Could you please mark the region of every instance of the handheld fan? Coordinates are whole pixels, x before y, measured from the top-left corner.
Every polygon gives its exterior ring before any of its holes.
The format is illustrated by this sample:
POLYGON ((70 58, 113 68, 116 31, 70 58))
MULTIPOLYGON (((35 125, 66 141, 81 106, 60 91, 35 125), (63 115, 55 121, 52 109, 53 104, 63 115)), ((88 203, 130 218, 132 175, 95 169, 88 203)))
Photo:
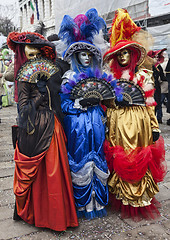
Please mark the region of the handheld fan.
POLYGON ((47 79, 51 78, 49 77, 51 76, 58 71, 59 71, 58 67, 50 60, 42 58, 38 58, 36 59, 30 60, 23 65, 19 71, 17 75, 17 79, 15 80, 22 81, 32 83, 36 83, 37 81, 38 74, 47 76, 47 79))
POLYGON ((117 81, 117 85, 121 87, 122 88, 122 92, 123 98, 124 99, 129 102, 130 105, 140 105, 145 106, 145 94, 142 88, 138 85, 136 85, 132 82, 130 82, 124 79, 120 79, 118 80, 117 81))
POLYGON ((82 99, 94 98, 98 98, 101 100, 115 98, 115 94, 113 89, 111 85, 105 80, 104 79, 90 78, 86 78, 88 79, 84 79, 77 83, 73 88, 71 92, 71 99, 84 98, 82 99))

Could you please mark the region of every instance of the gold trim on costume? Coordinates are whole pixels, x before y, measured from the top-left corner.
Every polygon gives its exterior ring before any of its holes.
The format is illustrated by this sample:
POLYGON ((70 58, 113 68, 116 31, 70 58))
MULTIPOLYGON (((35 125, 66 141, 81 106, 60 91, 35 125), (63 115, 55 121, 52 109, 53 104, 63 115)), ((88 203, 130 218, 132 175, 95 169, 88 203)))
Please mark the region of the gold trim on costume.
POLYGON ((27 133, 28 135, 32 135, 35 131, 35 128, 32 122, 31 121, 30 117, 28 114, 27 128, 27 133), (29 130, 29 122, 30 124, 33 128, 30 132, 29 130))
POLYGON ((50 110, 52 110, 51 104, 51 100, 50 91, 48 87, 49 86, 46 86, 48 93, 49 105, 50 110))

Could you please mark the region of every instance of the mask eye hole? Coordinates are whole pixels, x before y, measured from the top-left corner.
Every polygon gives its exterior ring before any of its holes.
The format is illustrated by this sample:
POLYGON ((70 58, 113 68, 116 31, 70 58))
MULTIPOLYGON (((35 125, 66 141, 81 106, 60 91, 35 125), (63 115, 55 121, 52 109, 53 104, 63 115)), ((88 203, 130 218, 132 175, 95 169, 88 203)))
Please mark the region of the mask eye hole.
POLYGON ((128 52, 126 49, 124 52, 123 50, 123 55, 127 54, 128 52))

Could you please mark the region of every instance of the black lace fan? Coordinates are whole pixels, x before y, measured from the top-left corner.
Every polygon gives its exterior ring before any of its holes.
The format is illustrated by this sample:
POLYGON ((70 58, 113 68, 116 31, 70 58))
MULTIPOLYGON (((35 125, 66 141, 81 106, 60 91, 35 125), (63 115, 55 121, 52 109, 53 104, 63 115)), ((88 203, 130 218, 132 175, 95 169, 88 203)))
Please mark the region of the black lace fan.
POLYGON ((37 78, 38 74, 44 75, 48 78, 59 70, 57 66, 50 60, 42 58, 38 58, 36 59, 30 60, 24 64, 21 68, 18 73, 17 78, 16 80, 21 81, 29 82, 31 83, 35 83, 37 82, 37 78))
POLYGON ((76 99, 80 98, 84 99, 93 98, 98 98, 101 100, 115 98, 115 94, 112 87, 106 80, 94 78, 86 78, 88 79, 84 79, 77 83, 73 88, 71 92, 71 99, 76 99))
POLYGON ((124 79, 119 79, 116 84, 122 88, 122 92, 123 98, 124 99, 129 102, 130 105, 140 105, 145 106, 145 94, 142 88, 138 85, 136 85, 132 82, 128 81, 124 79))

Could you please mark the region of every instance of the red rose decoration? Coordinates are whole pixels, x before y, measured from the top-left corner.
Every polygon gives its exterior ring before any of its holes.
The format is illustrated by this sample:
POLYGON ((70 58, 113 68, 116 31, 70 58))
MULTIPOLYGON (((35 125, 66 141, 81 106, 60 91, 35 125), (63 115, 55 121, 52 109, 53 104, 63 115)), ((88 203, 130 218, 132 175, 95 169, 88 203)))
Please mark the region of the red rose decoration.
POLYGON ((30 39, 26 39, 25 42, 27 43, 31 43, 31 40, 30 39))
POLYGON ((43 54, 45 57, 50 59, 53 60, 55 59, 55 55, 52 48, 48 46, 45 46, 40 49, 43 51, 43 54))

